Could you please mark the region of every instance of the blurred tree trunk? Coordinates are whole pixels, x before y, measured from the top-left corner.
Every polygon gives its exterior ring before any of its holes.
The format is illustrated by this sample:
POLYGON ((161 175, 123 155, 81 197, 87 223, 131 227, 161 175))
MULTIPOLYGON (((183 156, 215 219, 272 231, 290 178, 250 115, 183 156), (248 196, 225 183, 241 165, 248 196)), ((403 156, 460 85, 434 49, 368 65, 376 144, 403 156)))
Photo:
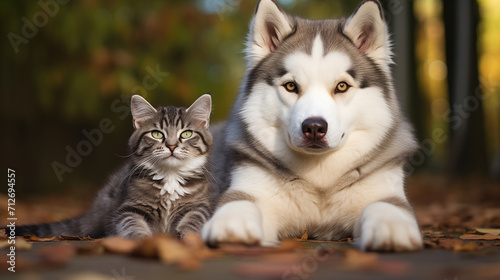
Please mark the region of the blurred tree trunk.
POLYGON ((488 167, 488 162, 486 150, 485 131, 481 90, 479 84, 477 42, 477 27, 479 19, 478 6, 477 1, 463 0, 443 0, 443 6, 446 37, 446 55, 448 70, 448 80, 450 113, 448 120, 450 127, 450 147, 446 164, 446 170, 449 175, 464 175, 474 173, 486 174, 488 167))
POLYGON ((409 117, 414 126, 416 135, 419 140, 424 138, 425 129, 424 125, 426 121, 422 114, 424 101, 421 95, 416 75, 417 64, 415 53, 416 36, 414 10, 412 1, 403 1, 399 2, 383 1, 387 4, 386 19, 389 23, 393 37, 394 65, 393 73, 397 92, 402 106, 404 110, 409 117))

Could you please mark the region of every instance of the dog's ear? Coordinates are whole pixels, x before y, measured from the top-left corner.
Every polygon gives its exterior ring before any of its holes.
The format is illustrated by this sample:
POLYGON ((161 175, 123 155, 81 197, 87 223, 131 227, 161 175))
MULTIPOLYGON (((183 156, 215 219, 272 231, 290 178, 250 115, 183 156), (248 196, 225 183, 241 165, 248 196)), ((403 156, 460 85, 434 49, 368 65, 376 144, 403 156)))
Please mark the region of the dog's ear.
POLYGON ((141 96, 139 95, 133 95, 131 98, 131 111, 133 118, 133 120, 134 128, 138 129, 145 121, 152 118, 156 115, 157 111, 152 105, 141 96))
POLYGON ((377 0, 364 0, 347 21, 344 27, 344 32, 354 43, 361 52, 378 61, 389 63, 391 62, 391 55, 389 35, 385 22, 382 8, 380 2, 377 0))
POLYGON ((247 46, 246 51, 247 57, 252 66, 254 65, 272 51, 276 50, 284 38, 292 32, 294 24, 293 19, 286 14, 281 8, 278 3, 273 0, 260 0, 258 4, 252 21, 250 27, 250 31, 247 38, 247 46))
POLYGON ((208 128, 210 120, 211 108, 211 97, 209 94, 205 94, 200 97, 186 110, 187 112, 194 121, 198 123, 202 126, 206 128, 208 128))

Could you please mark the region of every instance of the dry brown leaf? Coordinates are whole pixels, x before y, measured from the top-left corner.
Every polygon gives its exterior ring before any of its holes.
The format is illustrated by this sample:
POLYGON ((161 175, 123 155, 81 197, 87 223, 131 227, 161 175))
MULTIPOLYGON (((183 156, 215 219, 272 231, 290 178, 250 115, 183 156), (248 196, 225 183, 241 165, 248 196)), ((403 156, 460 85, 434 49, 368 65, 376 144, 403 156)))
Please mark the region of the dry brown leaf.
POLYGON ((114 253, 123 254, 129 254, 133 252, 136 248, 137 247, 139 242, 135 240, 127 239, 120 237, 116 236, 112 236, 112 237, 105 238, 99 241, 99 243, 103 246, 106 251, 114 253))
POLYGON ((242 244, 228 243, 223 243, 219 245, 219 251, 235 255, 244 256, 257 256, 267 254, 273 254, 294 251, 298 249, 303 247, 303 245, 295 240, 291 239, 286 239, 281 242, 280 247, 270 247, 254 246, 250 246, 242 244))
POLYGON ((72 236, 60 235, 59 238, 59 240, 83 240, 83 238, 76 236, 72 236))
POLYGON ((205 259, 210 258, 219 257, 223 255, 223 253, 217 250, 210 250, 205 244, 202 240, 199 234, 193 233, 189 233, 182 239, 182 243, 188 248, 195 253, 201 259, 205 259))
POLYGON ((479 249, 475 243, 469 242, 468 243, 462 244, 457 244, 453 247, 453 251, 456 252, 461 252, 474 251, 478 251, 479 249))
POLYGON ((299 239, 295 239, 298 241, 303 242, 308 240, 308 235, 306 231, 304 229, 304 232, 301 238, 299 239))
POLYGON ((49 237, 45 237, 41 238, 36 236, 37 235, 32 234, 28 235, 22 236, 25 237, 23 238, 29 241, 40 242, 45 242, 56 241, 58 240, 57 237, 53 236, 49 237))
POLYGON ((201 266, 201 260, 197 257, 195 252, 192 251, 188 248, 180 243, 177 239, 170 238, 158 239, 158 256, 160 260, 164 263, 169 264, 174 264, 183 270, 189 270, 189 271, 197 269, 201 266))
POLYGON ((183 270, 193 270, 199 268, 201 265, 201 255, 197 255, 197 251, 193 250, 186 246, 177 239, 166 235, 156 235, 142 241, 133 253, 135 256, 142 257, 158 258, 161 261, 166 264, 174 264, 183 270))
POLYGON ((155 244, 157 249, 159 259, 164 263, 168 264, 172 264, 184 261, 192 257, 191 251, 185 246, 175 239, 171 238, 162 237, 157 239, 155 244))
POLYGON ((41 250, 42 261, 41 261, 43 265, 47 266, 62 266, 70 262, 72 258, 76 255, 77 251, 76 247, 67 243, 63 243, 63 244, 51 247, 46 247, 41 250))
POLYGON ((498 236, 491 234, 480 235, 472 234, 465 234, 460 236, 460 239, 465 240, 500 240, 500 236, 498 236))
POLYGON ((193 250, 200 250, 206 248, 205 244, 204 243, 199 234, 193 233, 189 233, 182 239, 182 243, 186 245, 186 247, 187 247, 193 250))
POLYGON ((476 232, 484 234, 490 234, 498 236, 500 236, 500 229, 496 228, 476 228, 476 232))
POLYGON ((422 230, 422 234, 424 237, 431 238, 454 238, 454 236, 450 235, 446 235, 441 231, 424 230, 423 232, 422 230))
POLYGON ((423 243, 425 248, 431 248, 433 249, 438 247, 438 243, 437 242, 439 241, 435 240, 424 240, 423 243))
POLYGON ((158 236, 155 236, 141 240, 132 252, 133 255, 139 257, 154 258, 158 258, 157 241, 160 237, 158 236))
POLYGON ((445 249, 450 250, 452 250, 456 247, 454 246, 462 245, 463 243, 463 241, 456 239, 438 239, 437 242, 437 248, 445 249))

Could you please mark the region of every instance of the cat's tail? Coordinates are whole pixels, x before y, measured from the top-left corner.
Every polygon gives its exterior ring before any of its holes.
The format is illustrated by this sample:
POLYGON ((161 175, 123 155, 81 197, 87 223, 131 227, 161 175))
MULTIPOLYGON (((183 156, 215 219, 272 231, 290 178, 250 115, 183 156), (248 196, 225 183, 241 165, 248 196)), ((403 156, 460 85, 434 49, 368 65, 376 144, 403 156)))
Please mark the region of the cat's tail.
POLYGON ((10 235, 12 230, 16 236, 23 236, 33 234, 39 237, 44 237, 59 236, 63 235, 68 236, 77 236, 84 237, 89 236, 93 238, 97 238, 102 237, 104 233, 86 224, 87 215, 83 215, 81 216, 64 220, 58 222, 29 225, 24 225, 12 227, 4 227, 1 229, 5 229, 7 235, 10 235))

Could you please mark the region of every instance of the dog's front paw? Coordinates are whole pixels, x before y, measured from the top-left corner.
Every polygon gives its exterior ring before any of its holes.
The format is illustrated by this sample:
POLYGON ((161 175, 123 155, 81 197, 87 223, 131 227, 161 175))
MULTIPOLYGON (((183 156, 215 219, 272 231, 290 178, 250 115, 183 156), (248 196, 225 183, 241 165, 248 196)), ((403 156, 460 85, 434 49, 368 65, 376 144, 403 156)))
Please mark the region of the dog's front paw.
POLYGON ((226 204, 217 210, 214 215, 204 226, 202 230, 202 239, 210 245, 214 246, 220 243, 228 242, 233 243, 242 243, 250 245, 257 245, 261 243, 263 237, 262 222, 262 216, 261 212, 255 204, 249 201, 235 201, 226 204))
POLYGON ((367 206, 358 220, 356 225, 354 234, 357 240, 356 240, 361 250, 386 251, 411 251, 420 250, 423 245, 422 237, 415 218, 409 213, 393 205, 382 202, 378 202, 367 206))

